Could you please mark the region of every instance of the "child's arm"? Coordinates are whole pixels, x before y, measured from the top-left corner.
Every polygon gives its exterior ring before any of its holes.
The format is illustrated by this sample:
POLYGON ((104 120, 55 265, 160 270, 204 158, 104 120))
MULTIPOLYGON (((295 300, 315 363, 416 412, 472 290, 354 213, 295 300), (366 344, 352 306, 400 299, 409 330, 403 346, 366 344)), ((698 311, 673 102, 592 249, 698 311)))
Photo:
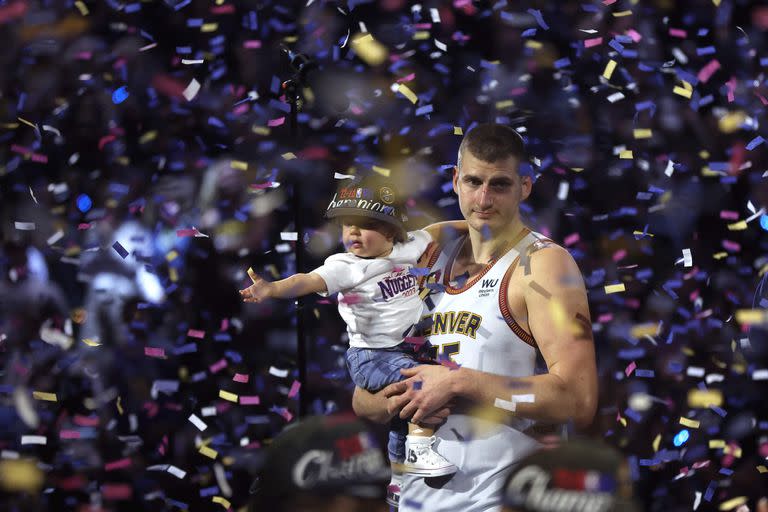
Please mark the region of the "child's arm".
POLYGON ((267 281, 258 276, 249 267, 248 274, 253 282, 251 286, 239 291, 242 297, 244 302, 254 302, 258 303, 268 298, 293 298, 308 295, 312 293, 327 292, 326 282, 318 274, 312 273, 303 274, 303 273, 296 274, 284 279, 272 282, 267 281))
POLYGON ((447 221, 435 223, 424 227, 423 230, 428 232, 434 241, 440 241, 447 235, 465 234, 468 230, 467 220, 457 220, 455 221, 447 221))

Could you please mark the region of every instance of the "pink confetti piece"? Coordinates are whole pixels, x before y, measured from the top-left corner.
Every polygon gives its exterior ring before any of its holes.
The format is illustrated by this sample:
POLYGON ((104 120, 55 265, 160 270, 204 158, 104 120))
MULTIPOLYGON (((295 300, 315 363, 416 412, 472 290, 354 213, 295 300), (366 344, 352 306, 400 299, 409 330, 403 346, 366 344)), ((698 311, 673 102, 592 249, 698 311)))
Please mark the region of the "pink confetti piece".
POLYGON ((60 433, 60 439, 79 439, 81 436, 79 431, 75 430, 61 430, 60 433))
POLYGON ((282 117, 278 118, 269 120, 267 124, 269 128, 270 127, 275 127, 283 125, 285 121, 285 117, 282 117))
POLYGON ((26 2, 20 2, 22 1, 0 6, 0 25, 12 20, 23 17, 27 10, 28 6, 26 2))
POLYGON ((210 10, 211 14, 227 14, 235 12, 235 6, 232 4, 226 4, 218 6, 212 6, 210 10))
POLYGON ((234 381, 242 383, 248 383, 249 381, 249 376, 248 374, 244 374, 236 373, 233 378, 233 382, 234 381))
POLYGON ((639 42, 642 38, 642 35, 635 30, 633 29, 629 29, 628 31, 627 29, 627 34, 635 43, 639 42))
POLYGON ((617 1, 615 0, 603 0, 603 5, 611 5, 617 1))
POLYGON ((625 372, 625 374, 628 378, 636 368, 636 364, 635 361, 633 361, 626 367, 625 372))
POLYGON ((229 326, 229 319, 227 318, 223 318, 220 325, 220 331, 222 331, 222 332, 227 330, 229 326))
POLYGON ((720 213, 720 217, 721 219, 732 220, 738 220, 739 215, 738 212, 734 211, 726 210, 722 210, 720 213))
POLYGON ((165 357, 165 353, 163 348, 149 347, 145 347, 144 351, 145 355, 145 356, 154 357, 159 357, 163 358, 165 357))
POLYGON ((272 182, 265 182, 267 183, 255 184, 251 184, 250 183, 249 188, 256 190, 260 190, 274 187, 272 182))
POLYGON ((681 29, 674 28, 670 28, 669 31, 669 35, 673 37, 683 38, 687 38, 687 33, 685 30, 681 29))
POLYGON ((735 252, 739 252, 741 248, 741 246, 739 243, 728 240, 722 240, 722 245, 726 250, 735 252))
POLYGON ((288 422, 292 421, 293 417, 293 415, 290 411, 285 408, 280 408, 276 411, 288 422))
POLYGON ((460 368, 459 364, 451 360, 446 359, 440 362, 441 365, 447 367, 452 370, 456 370, 460 368))
POLYGON ((734 95, 737 83, 736 77, 731 77, 729 81, 725 83, 728 89, 727 97, 729 103, 734 101, 735 97, 735 95, 734 95))
POLYGON ((114 461, 105 464, 105 470, 110 471, 125 468, 131 465, 131 458, 124 458, 114 461))
POLYGON ((228 366, 227 360, 222 358, 222 359, 213 364, 209 367, 211 373, 216 373, 228 366))
POLYGON ((251 396, 240 396, 239 399, 239 403, 242 405, 259 405, 260 403, 260 397, 257 395, 253 395, 251 396))
POLYGON ((205 331, 201 330, 189 329, 186 336, 195 338, 202 339, 205 337, 205 331))
POLYGON ((400 78, 395 82, 399 83, 402 83, 411 81, 415 79, 415 73, 412 73, 410 74, 400 78))
POLYGON ((117 138, 115 135, 108 135, 104 136, 99 140, 98 145, 98 149, 101 150, 103 149, 105 145, 113 141, 117 138))
POLYGON ((101 485, 100 492, 103 498, 109 500, 126 500, 132 498, 132 487, 128 484, 118 484, 113 483, 101 485))
POLYGON ((236 115, 241 115, 249 111, 250 110, 250 106, 248 104, 244 103, 235 107, 232 112, 236 115))
POLYGON ((702 83, 706 83, 717 70, 721 68, 719 61, 715 59, 713 59, 702 68, 697 75, 697 77, 702 83))
POLYGON ((98 417, 93 417, 76 414, 73 419, 74 423, 80 426, 91 427, 95 427, 99 425, 100 421, 98 417))
POLYGON ((191 237, 196 236, 198 232, 197 229, 193 228, 187 228, 183 229, 180 229, 176 231, 176 236, 179 237, 191 237))
POLYGON ((572 234, 567 236, 564 240, 564 245, 568 246, 572 245, 576 243, 580 240, 580 234, 578 233, 574 233, 572 234))
POLYGON ((301 385, 301 383, 295 380, 294 380, 291 386, 290 390, 287 397, 292 398, 299 394, 298 393, 300 389, 301 385))
POLYGON ((754 90, 754 94, 759 98, 761 102, 764 106, 768 105, 768 99, 767 99, 758 92, 754 90))
POLYGON ((625 249, 621 249, 617 251, 612 255, 612 259, 615 263, 622 259, 627 255, 627 251, 625 249))
POLYGON ((605 323, 610 322, 613 318, 613 314, 611 313, 608 313, 598 316, 597 322, 598 320, 598 323, 605 323))
POLYGON ((352 305, 362 302, 362 297, 357 294, 345 294, 338 302, 341 304, 345 304, 352 305))
POLYGON ((404 337, 404 342, 410 345, 412 345, 418 349, 420 347, 426 342, 426 338, 424 337, 406 337, 405 339, 404 337))
POLYGON ((78 230, 86 230, 91 228, 91 224, 89 223, 81 223, 79 224, 78 225, 78 230))
POLYGON ((259 40, 247 40, 243 42, 243 47, 247 49, 258 49, 262 47, 262 42, 259 40))
POLYGON ((584 40, 584 46, 585 48, 589 48, 600 45, 604 42, 602 37, 595 37, 597 38, 592 38, 584 40))

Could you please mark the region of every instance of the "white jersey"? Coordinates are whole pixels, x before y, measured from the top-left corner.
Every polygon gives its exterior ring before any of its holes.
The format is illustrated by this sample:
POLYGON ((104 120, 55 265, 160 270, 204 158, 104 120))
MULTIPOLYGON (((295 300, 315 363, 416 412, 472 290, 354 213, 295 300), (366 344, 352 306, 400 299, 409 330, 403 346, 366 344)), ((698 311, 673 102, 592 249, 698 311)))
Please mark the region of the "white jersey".
POLYGON ((423 308, 418 292, 418 278, 410 272, 431 241, 431 236, 425 230, 409 232, 405 243, 396 243, 388 257, 365 259, 350 253, 340 253, 329 256, 322 266, 312 271, 320 276, 326 283, 328 293, 320 293, 325 296, 339 292, 338 301, 338 311, 347 325, 350 346, 364 348, 389 348, 400 344, 410 327, 419 320, 423 308))
MULTIPOLYGON (((526 229, 521 240, 503 256, 491 263, 477 276, 463 284, 449 282, 452 264, 462 245, 463 238, 445 246, 431 267, 432 275, 445 286, 444 290, 435 290, 425 301, 424 315, 433 319, 425 334, 432 345, 461 366, 493 374, 514 377, 533 376, 536 358, 535 340, 512 319, 507 302, 507 286, 518 259, 524 262, 530 248, 547 240, 543 236, 526 229)), ((459 468, 445 485, 406 475, 400 501, 400 512, 422 511, 434 512, 447 511, 480 512, 500 510, 503 484, 513 465, 538 445, 537 441, 523 432, 535 422, 517 417, 511 424, 501 424, 461 414, 452 414, 437 431, 434 449, 459 468)), ((509 402, 514 391, 510 388, 510 396, 504 399, 509 402)))

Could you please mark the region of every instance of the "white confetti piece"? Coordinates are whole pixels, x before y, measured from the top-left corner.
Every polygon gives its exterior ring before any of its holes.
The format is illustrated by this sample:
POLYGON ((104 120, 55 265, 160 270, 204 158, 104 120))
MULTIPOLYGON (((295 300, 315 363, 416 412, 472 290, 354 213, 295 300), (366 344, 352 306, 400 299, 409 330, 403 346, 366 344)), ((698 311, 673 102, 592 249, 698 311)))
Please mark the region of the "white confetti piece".
POLYGON ((21 444, 24 445, 30 444, 45 445, 47 444, 47 436, 29 435, 23 435, 21 438, 21 444))
POLYGON ((513 412, 516 410, 516 402, 508 401, 503 400, 497 397, 494 402, 495 407, 513 412))
POLYGON ((560 200, 566 200, 568 196, 569 190, 569 183, 566 181, 560 181, 559 186, 557 194, 557 198, 560 200))
POLYGON ((206 430, 207 428, 207 424, 201 420, 198 416, 193 413, 188 417, 189 421, 195 425, 201 432, 206 430))
POLYGON ((665 171, 665 175, 669 177, 671 177, 674 171, 674 162, 671 160, 669 160, 666 167, 665 171))
POLYGON ((28 231, 35 230, 36 228, 36 224, 32 222, 21 222, 15 221, 17 222, 14 222, 15 229, 20 230, 28 231))
POLYGON ((223 466, 217 462, 214 466, 214 473, 218 484, 222 494, 227 497, 231 497, 233 493, 231 488, 228 483, 223 466))
POLYGON ((17 460, 20 458, 20 454, 18 452, 9 450, 3 450, 1 451, 0 452, 0 459, 7 460, 17 460))
POLYGON ((686 248, 682 250, 683 254, 683 261, 684 267, 692 267, 693 262, 692 261, 692 256, 690 248, 686 248))
POLYGON ((47 245, 52 245, 56 243, 64 237, 64 232, 61 230, 59 230, 46 240, 47 245))
POLYGON ((35 203, 35 204, 39 204, 37 200, 31 187, 29 187, 29 191, 31 196, 35 203))
POLYGON ((201 409, 201 413, 203 417, 208 417, 217 415, 217 411, 215 406, 207 406, 209 407, 204 407, 201 409))
POLYGON ((193 78, 182 94, 188 100, 186 101, 191 101, 195 98, 199 91, 201 87, 200 83, 195 79, 193 78))
POLYGON ((356 177, 353 175, 348 175, 336 172, 334 174, 334 179, 353 179, 356 177))
POLYGON ((273 366, 271 366, 269 370, 269 373, 274 376, 281 378, 284 378, 288 376, 289 372, 287 369, 280 369, 273 366))
POLYGON ((189 65, 202 64, 204 63, 204 59, 183 59, 181 60, 182 64, 189 65))
POLYGON ((615 103, 625 98, 624 94, 620 92, 615 92, 607 97, 607 100, 611 103, 615 103))
POLYGON ((430 8, 430 14, 432 22, 433 23, 441 23, 440 15, 438 9, 436 8, 430 8))
POLYGON ((688 376, 695 377, 702 377, 706 374, 704 368, 691 366, 689 368, 688 366, 686 373, 688 376))
POLYGON ((445 52, 447 51, 447 45, 443 43, 436 39, 434 41, 436 47, 442 51, 445 52))
POLYGON ((281 232, 280 236, 282 241, 297 241, 298 239, 298 233, 296 232, 281 232))
POLYGON ((534 403, 535 401, 535 395, 533 394, 524 394, 520 395, 512 395, 512 401, 515 403, 534 403))
POLYGON ((768 369, 758 369, 753 372, 752 377, 753 380, 768 380, 768 369))

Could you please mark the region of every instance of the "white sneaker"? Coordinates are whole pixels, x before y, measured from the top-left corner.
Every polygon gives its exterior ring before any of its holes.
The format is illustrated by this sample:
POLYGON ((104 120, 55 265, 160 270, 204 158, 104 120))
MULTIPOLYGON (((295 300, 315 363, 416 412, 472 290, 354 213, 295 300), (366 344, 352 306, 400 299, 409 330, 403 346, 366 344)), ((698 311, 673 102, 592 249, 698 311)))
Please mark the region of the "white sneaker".
POLYGON ((407 436, 406 441, 406 460, 404 464, 404 469, 405 473, 411 474, 424 477, 436 477, 451 474, 457 472, 457 467, 451 463, 431 448, 436 437, 429 437, 407 436))
POLYGON ((400 490, 400 483, 393 480, 390 483, 387 488, 386 503, 392 507, 397 510, 399 506, 400 490))

